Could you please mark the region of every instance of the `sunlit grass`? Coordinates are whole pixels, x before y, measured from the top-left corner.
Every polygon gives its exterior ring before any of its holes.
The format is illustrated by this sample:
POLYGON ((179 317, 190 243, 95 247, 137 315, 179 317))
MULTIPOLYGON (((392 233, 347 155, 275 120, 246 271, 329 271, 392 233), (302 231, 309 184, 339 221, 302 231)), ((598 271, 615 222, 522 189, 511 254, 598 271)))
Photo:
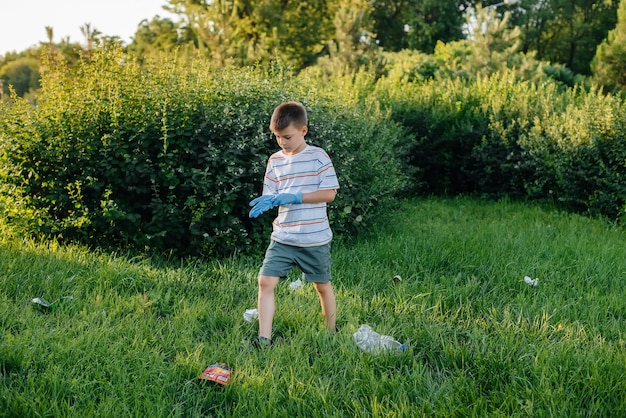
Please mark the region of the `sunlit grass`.
POLYGON ((242 319, 245 310, 256 306, 256 276, 261 259, 243 258, 213 262, 174 263, 93 253, 82 248, 35 244, 4 238, 0 250, 0 416, 365 416, 620 416, 626 414, 626 354, 623 330, 626 311, 624 231, 596 220, 512 202, 488 203, 471 199, 422 199, 405 202, 363 240, 337 239, 333 247, 333 281, 338 302, 340 334, 332 336, 324 330, 317 297, 310 284, 292 291, 286 283, 299 277, 297 272, 278 288, 274 347, 257 352, 250 344, 258 329, 242 319), (376 356, 362 353, 350 337, 361 324, 368 324, 381 333, 391 335, 410 346, 404 353, 376 356), (235 369, 232 384, 223 387, 196 379, 204 367, 219 360, 235 369), (29 301, 36 296, 58 302, 51 310, 40 310, 29 301), (540 280, 535 288, 523 282, 526 275, 540 280), (391 279, 398 274, 403 278, 398 285, 391 279))

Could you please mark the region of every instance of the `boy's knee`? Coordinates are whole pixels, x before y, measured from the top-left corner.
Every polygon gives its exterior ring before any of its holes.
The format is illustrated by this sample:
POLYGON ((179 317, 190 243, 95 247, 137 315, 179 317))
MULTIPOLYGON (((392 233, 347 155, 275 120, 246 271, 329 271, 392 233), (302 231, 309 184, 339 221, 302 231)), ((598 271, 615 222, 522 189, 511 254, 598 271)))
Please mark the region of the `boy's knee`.
POLYGON ((258 284, 260 289, 267 290, 273 290, 276 286, 279 280, 279 277, 269 276, 263 275, 259 275, 258 278, 258 284))
POLYGON ((332 288, 330 280, 329 282, 319 283, 313 283, 314 287, 318 293, 323 294, 328 292, 332 292, 332 288))

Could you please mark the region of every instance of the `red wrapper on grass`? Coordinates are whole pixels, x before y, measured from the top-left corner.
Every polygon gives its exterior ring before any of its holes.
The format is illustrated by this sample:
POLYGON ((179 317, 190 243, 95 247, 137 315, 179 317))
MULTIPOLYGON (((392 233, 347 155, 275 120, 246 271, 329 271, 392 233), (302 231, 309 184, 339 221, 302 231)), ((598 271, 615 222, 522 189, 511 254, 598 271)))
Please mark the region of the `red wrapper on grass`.
POLYGON ((200 379, 205 380, 213 381, 223 385, 229 384, 231 377, 231 370, 229 366, 224 363, 219 362, 208 366, 199 376, 200 379))

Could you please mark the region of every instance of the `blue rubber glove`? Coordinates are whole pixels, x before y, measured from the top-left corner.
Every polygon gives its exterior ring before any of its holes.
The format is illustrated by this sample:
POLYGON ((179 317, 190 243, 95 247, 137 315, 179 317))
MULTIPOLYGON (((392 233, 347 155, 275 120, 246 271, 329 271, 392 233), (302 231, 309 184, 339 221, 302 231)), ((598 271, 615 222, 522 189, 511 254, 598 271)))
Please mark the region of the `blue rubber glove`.
POLYGON ((263 195, 252 200, 249 204, 252 208, 249 213, 249 217, 254 218, 258 217, 261 214, 274 207, 273 201, 275 196, 267 195, 263 195))
POLYGON ((279 194, 274 196, 274 202, 273 202, 275 206, 280 206, 290 204, 302 204, 302 192, 298 192, 294 194, 286 193, 279 194))
POLYGON ((294 194, 286 193, 275 195, 264 195, 254 199, 249 204, 252 208, 249 213, 250 218, 255 218, 273 207, 290 204, 298 204, 302 203, 302 193, 299 192, 294 194))

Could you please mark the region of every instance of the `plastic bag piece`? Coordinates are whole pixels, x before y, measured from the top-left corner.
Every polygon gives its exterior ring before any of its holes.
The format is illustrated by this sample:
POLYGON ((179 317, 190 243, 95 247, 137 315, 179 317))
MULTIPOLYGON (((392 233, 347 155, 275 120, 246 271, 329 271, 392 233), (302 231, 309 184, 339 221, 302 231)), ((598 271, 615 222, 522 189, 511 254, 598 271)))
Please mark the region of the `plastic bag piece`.
POLYGON ((407 346, 397 341, 393 337, 386 335, 382 335, 374 331, 370 326, 364 324, 353 334, 353 338, 358 347, 365 352, 376 354, 386 351, 402 351, 406 350, 407 346))
POLYGON ((49 302, 42 297, 38 297, 31 299, 31 303, 35 306, 44 311, 51 310, 60 304, 60 302, 72 301, 74 297, 70 296, 66 296, 51 302, 49 302))
POLYGON ((244 313, 244 320, 248 322, 252 322, 254 320, 258 319, 258 310, 256 309, 247 309, 244 313))
POLYGON ((530 277, 529 276, 525 276, 524 279, 525 283, 532 287, 536 287, 538 284, 538 279, 533 279, 530 277))
POLYGON ((303 283, 300 278, 295 281, 291 282, 289 286, 291 290, 295 290, 299 288, 303 285, 303 283))
POLYGON ((218 362, 208 366, 198 377, 202 380, 206 380, 215 382, 222 385, 226 385, 230 382, 232 374, 230 368, 226 363, 218 362))
POLYGON ((52 308, 53 304, 48 302, 44 298, 40 297, 36 297, 38 298, 32 298, 31 303, 43 310, 47 310, 52 308))

